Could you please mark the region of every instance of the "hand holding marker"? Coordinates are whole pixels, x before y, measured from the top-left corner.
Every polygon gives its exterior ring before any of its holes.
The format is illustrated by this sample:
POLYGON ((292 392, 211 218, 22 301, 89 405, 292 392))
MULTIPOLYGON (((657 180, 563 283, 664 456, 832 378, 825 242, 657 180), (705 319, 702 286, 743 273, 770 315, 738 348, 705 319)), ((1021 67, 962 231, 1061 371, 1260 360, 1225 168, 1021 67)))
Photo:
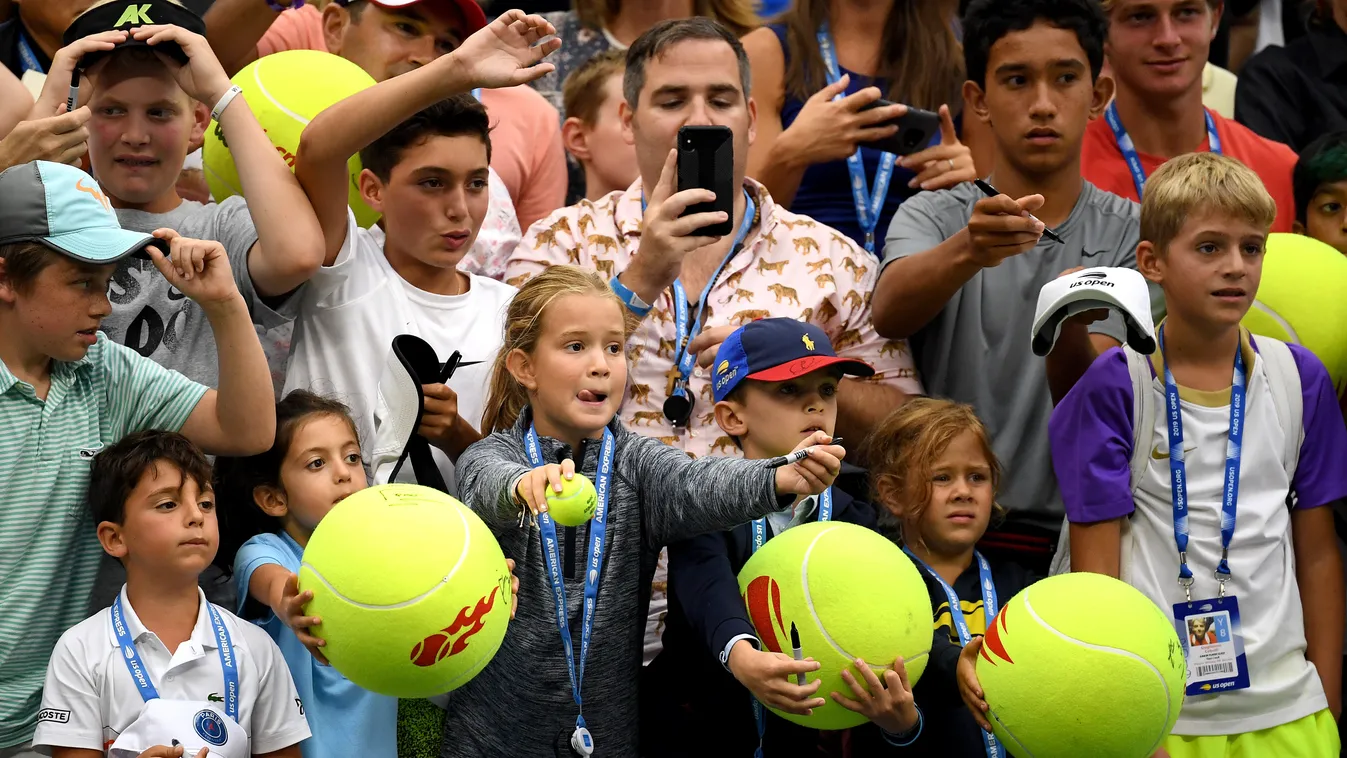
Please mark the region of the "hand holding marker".
MULTIPOLYGON (((1003 194, 989 183, 981 179, 975 179, 974 184, 989 197, 996 197, 1003 194)), ((1065 242, 1062 238, 1039 219, 1032 214, 1028 214, 1030 219, 1044 225, 1042 234, 1050 239, 1060 243, 1065 242)))
MULTIPOLYGON (((797 463, 807 458, 817 445, 811 447, 800 449, 786 455, 773 458, 768 460, 766 464, 768 468, 774 469, 797 463)), ((842 439, 841 437, 831 438, 827 445, 836 445, 840 443, 842 439)))

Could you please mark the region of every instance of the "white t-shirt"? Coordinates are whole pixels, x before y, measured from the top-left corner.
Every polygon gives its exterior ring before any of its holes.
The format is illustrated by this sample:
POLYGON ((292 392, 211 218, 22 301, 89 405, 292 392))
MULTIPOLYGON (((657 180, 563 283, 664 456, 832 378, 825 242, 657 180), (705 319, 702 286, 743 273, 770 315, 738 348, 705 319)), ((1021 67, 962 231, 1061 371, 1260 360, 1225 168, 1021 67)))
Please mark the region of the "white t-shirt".
MULTIPOLYGON (((106 608, 66 631, 57 643, 48 668, 38 725, 33 744, 103 751, 139 716, 145 704, 125 663, 111 623, 111 610, 106 608)), ((247 732, 253 754, 273 752, 311 737, 303 709, 281 651, 264 630, 215 605, 229 633, 235 651, 239 677, 239 725, 247 732)), ((172 653, 138 618, 123 588, 121 596, 128 631, 160 697, 169 700, 223 702, 224 677, 205 597, 199 590, 199 614, 191 636, 172 653)))
MULTIPOLYGON (((402 334, 416 334, 434 348, 442 363, 456 350, 462 353, 462 362, 448 384, 457 394, 459 415, 480 430, 492 366, 503 340, 505 311, 516 290, 510 286, 482 276, 469 275, 469 292, 452 297, 422 291, 402 279, 387 261, 383 250, 385 235, 377 226, 368 230, 357 227, 353 215, 349 216, 347 239, 332 266, 321 268, 304 288, 295 327, 291 357, 284 392, 302 387, 341 400, 351 408, 367 463, 373 447, 378 384, 393 338, 402 334)), ((445 454, 432 446, 432 452, 451 490, 454 486, 453 466, 445 454)), ((398 480, 414 481, 410 466, 404 466, 398 480)))
MULTIPOLYGON (((1282 460, 1286 434, 1276 414, 1266 367, 1245 336, 1242 344, 1247 370, 1246 409, 1234 534, 1228 555, 1232 574, 1226 593, 1237 597, 1251 686, 1246 689, 1186 697, 1173 733, 1180 735, 1229 735, 1276 727, 1327 708, 1327 700, 1316 670, 1307 659, 1304 614, 1296 572, 1288 494, 1297 508, 1323 507, 1347 495, 1347 439, 1331 382, 1322 364, 1300 346, 1290 346, 1301 377, 1305 434, 1294 478, 1289 478, 1282 460)), ((1186 595, 1178 582, 1166 414, 1157 412, 1149 441, 1148 467, 1134 495, 1129 491, 1133 397, 1126 357, 1117 348, 1102 355, 1053 412, 1051 430, 1054 462, 1071 522, 1092 523, 1125 516, 1130 520, 1122 551, 1132 556, 1122 578, 1155 602, 1169 616, 1186 595)), ((1230 417, 1230 391, 1202 392, 1180 386, 1180 398, 1187 481, 1189 536, 1186 558, 1194 576, 1193 599, 1216 598, 1220 587, 1213 573, 1220 560, 1223 487, 1230 417)), ((1157 353, 1151 387, 1157 408, 1167 407, 1157 353)))

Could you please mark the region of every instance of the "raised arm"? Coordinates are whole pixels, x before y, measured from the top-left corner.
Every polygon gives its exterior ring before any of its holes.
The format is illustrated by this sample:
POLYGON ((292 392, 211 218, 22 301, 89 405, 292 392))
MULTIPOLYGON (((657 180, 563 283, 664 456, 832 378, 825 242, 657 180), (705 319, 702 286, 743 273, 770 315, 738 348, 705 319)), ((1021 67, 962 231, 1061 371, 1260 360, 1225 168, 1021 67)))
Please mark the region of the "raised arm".
POLYGON ((538 45, 538 40, 556 31, 544 18, 515 10, 507 12, 468 38, 457 50, 421 68, 377 84, 331 106, 315 117, 302 134, 295 172, 316 213, 326 242, 324 265, 331 265, 343 245, 347 231, 347 162, 350 157, 417 112, 442 99, 480 87, 508 87, 527 83, 553 69, 541 59, 561 45, 557 39, 538 45))
POLYGON ((497 533, 517 527, 521 508, 515 499, 514 486, 519 479, 530 471, 531 467, 520 460, 519 452, 502 433, 487 437, 468 448, 459 458, 455 466, 458 489, 463 502, 482 518, 490 529, 497 533))

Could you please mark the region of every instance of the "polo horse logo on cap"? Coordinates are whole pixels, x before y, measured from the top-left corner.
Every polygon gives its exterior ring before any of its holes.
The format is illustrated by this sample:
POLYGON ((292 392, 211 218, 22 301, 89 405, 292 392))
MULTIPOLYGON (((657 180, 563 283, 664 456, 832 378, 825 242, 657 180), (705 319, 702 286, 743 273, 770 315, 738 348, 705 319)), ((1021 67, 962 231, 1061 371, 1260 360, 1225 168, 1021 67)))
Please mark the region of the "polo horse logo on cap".
POLYGON ((106 209, 111 210, 110 204, 105 195, 97 185, 90 187, 84 185, 82 177, 75 184, 76 190, 90 195, 100 202, 106 209))
POLYGON ((203 709, 194 716, 194 727, 197 734, 203 739, 214 746, 222 746, 228 741, 228 730, 221 716, 212 709, 203 709))
POLYGON ((805 346, 807 350, 812 351, 815 349, 815 344, 810 338, 808 334, 804 334, 802 337, 802 341, 805 346))

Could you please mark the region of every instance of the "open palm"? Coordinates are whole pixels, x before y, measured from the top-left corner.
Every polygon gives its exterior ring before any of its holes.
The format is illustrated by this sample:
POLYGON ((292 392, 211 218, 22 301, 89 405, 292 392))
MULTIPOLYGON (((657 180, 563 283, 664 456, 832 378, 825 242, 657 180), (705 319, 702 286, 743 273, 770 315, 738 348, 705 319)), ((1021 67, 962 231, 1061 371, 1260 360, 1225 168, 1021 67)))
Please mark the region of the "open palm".
POLYGON ((540 39, 556 33, 554 27, 540 16, 526 14, 519 10, 510 10, 469 37, 454 54, 466 68, 470 80, 485 88, 500 88, 526 84, 554 70, 553 64, 541 62, 546 56, 560 47, 560 40, 554 38, 538 45, 540 39))

